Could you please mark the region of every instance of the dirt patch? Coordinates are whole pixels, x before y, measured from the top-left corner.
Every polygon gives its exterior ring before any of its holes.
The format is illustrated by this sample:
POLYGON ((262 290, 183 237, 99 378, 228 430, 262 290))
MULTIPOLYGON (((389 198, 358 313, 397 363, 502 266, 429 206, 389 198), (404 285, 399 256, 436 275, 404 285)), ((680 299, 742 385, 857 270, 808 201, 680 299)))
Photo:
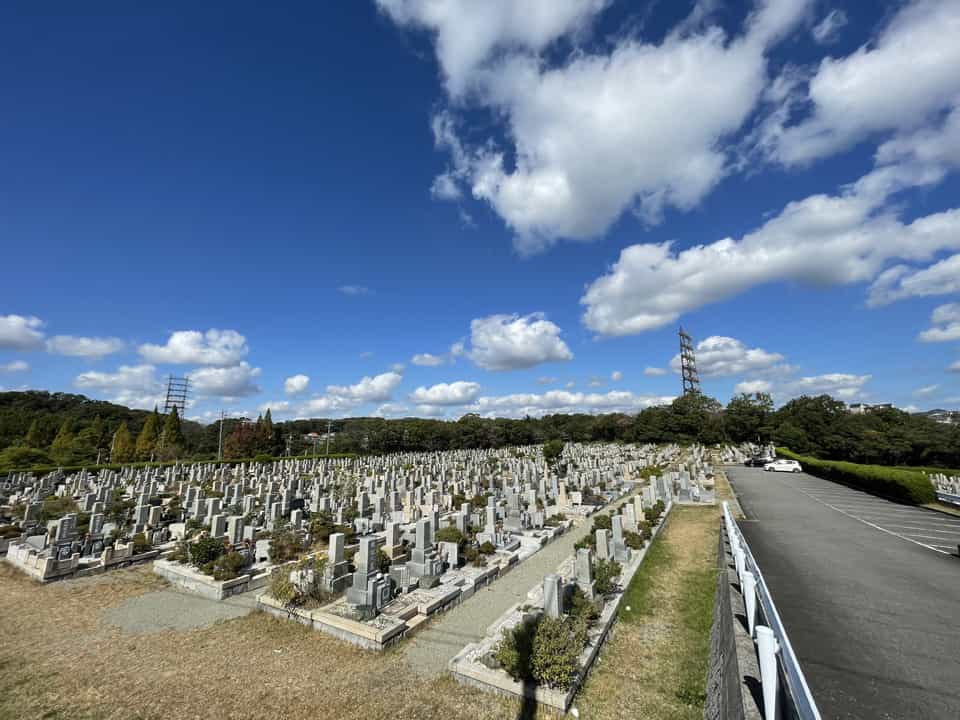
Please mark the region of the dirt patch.
POLYGON ((425 681, 409 671, 401 653, 370 654, 306 628, 257 612, 202 628, 162 631, 133 635, 109 623, 103 618, 130 606, 131 599, 153 596, 165 586, 147 567, 117 571, 99 577, 41 586, 0 562, 0 718, 167 718, 172 717, 376 719, 381 718, 516 718, 519 704, 456 685, 449 677, 425 681))

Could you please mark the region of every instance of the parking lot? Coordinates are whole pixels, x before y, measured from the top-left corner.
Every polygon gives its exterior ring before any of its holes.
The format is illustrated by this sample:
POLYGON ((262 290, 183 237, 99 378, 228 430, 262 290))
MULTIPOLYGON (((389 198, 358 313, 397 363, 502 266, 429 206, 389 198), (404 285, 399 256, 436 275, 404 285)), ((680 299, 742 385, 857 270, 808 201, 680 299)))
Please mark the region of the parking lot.
POLYGON ((766 473, 771 482, 784 482, 797 491, 835 511, 881 531, 940 553, 957 555, 960 540, 960 518, 924 509, 897 504, 839 484, 833 483, 803 474, 766 473))

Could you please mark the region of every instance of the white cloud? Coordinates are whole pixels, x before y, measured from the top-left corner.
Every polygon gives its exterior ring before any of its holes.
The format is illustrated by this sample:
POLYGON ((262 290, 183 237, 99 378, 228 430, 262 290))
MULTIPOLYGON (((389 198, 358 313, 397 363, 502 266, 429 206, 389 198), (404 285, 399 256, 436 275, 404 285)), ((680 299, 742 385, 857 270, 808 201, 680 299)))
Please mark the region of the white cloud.
POLYGON ((163 403, 163 387, 155 375, 155 366, 147 364, 133 366, 122 366, 115 372, 90 371, 82 373, 75 378, 74 385, 83 390, 103 391, 113 402, 132 407, 149 408, 163 403))
POLYGON ((860 140, 881 131, 912 131, 938 112, 956 105, 960 96, 960 42, 960 14, 956 0, 915 0, 902 8, 877 38, 845 58, 824 58, 809 83, 807 100, 814 107, 810 116, 784 130, 775 151, 776 158, 787 164, 805 163, 849 147, 860 140))
POLYGON ((377 408, 373 414, 374 416, 388 418, 407 417, 411 415, 410 409, 405 405, 397 403, 384 403, 377 408))
POLYGON ((287 395, 296 395, 305 391, 309 385, 310 377, 304 374, 296 374, 296 375, 286 378, 284 384, 284 390, 287 395))
POLYGON ((44 324, 39 318, 32 316, 23 316, 11 314, 4 316, 0 315, 0 349, 25 350, 33 350, 42 346, 44 335, 41 329, 44 324))
POLYGON ((338 287, 338 291, 342 294, 355 297, 368 295, 372 293, 371 289, 365 286, 359 285, 343 285, 338 287))
POLYGON ((323 395, 312 398, 302 405, 298 412, 298 417, 308 417, 318 414, 329 414, 338 415, 343 414, 357 406, 357 402, 345 397, 330 395, 323 395))
POLYGON ((635 413, 647 407, 671 403, 674 397, 642 396, 626 391, 612 391, 605 393, 593 393, 571 392, 560 390, 551 390, 541 394, 523 393, 498 396, 483 396, 467 409, 489 417, 522 417, 529 415, 534 417, 556 413, 610 413, 614 412, 635 413))
POLYGON ((780 280, 792 280, 822 287, 872 281, 890 260, 928 261, 941 250, 960 247, 960 210, 956 209, 920 217, 907 224, 898 220, 895 210, 884 207, 889 197, 903 188, 927 185, 942 179, 941 169, 907 164, 879 166, 837 195, 814 195, 790 204, 759 228, 738 240, 728 238, 673 253, 671 242, 627 246, 609 271, 589 285, 580 302, 587 307, 583 317, 585 325, 601 335, 624 335, 640 333, 675 322, 683 313, 726 299, 755 286, 780 280))
MULTIPOLYGON (((730 376, 771 370, 778 366, 785 359, 781 354, 768 352, 760 348, 749 348, 742 342, 734 338, 719 336, 711 336, 698 343, 696 347, 696 356, 697 368, 700 376, 730 376)), ((678 353, 671 361, 671 366, 678 374, 681 369, 681 360, 678 353)))
POLYGON ((165 345, 146 344, 139 346, 139 353, 147 361, 158 364, 192 364, 222 366, 237 365, 249 351, 245 336, 233 330, 209 329, 205 333, 193 330, 173 332, 165 345))
POLYGON ((428 353, 415 354, 411 359, 411 363, 418 366, 435 367, 443 364, 448 360, 445 356, 428 353))
POLYGON ((737 383, 734 388, 734 393, 738 394, 741 393, 749 394, 762 393, 770 393, 773 387, 772 383, 767 380, 748 380, 737 383))
POLYGON ((939 388, 939 386, 934 384, 918 388, 914 390, 913 395, 917 397, 927 397, 935 394, 939 388))
POLYGON ((580 29, 611 0, 526 0, 522 5, 512 0, 386 0, 376 0, 379 7, 397 24, 425 28, 435 35, 437 56, 444 76, 446 88, 451 96, 459 96, 469 89, 480 66, 497 51, 523 49, 536 52, 543 49, 556 39, 572 31, 580 29))
POLYGON ((667 369, 658 367, 646 367, 643 373, 645 376, 652 377, 662 376, 667 374, 667 369))
POLYGON ((601 387, 605 384, 605 380, 597 376, 592 376, 588 383, 588 387, 597 388, 601 387))
POLYGON ((948 371, 951 372, 955 372, 960 373, 960 361, 958 361, 949 366, 948 371))
POLYGON ((403 363, 395 363, 391 365, 391 368, 394 372, 402 374, 406 368, 403 363))
POLYGON ((292 409, 292 402, 285 400, 265 402, 259 406, 258 410, 260 413, 264 413, 269 409, 271 413, 271 417, 278 415, 288 415, 292 409))
POLYGON ((883 272, 871 286, 867 304, 873 306, 879 306, 910 297, 922 297, 960 292, 960 254, 956 254, 931 265, 925 269, 917 270, 904 265, 896 265, 883 272))
POLYGON ((124 341, 118 338, 81 337, 66 335, 58 335, 50 338, 46 344, 49 352, 72 357, 82 357, 92 359, 98 359, 110 354, 117 353, 124 349, 125 345, 124 341))
POLYGON ((326 392, 331 396, 350 402, 360 403, 367 402, 382 402, 390 399, 393 392, 402 380, 402 375, 396 372, 386 372, 373 377, 365 376, 357 384, 346 386, 329 385, 326 392))
POLYGON ((691 33, 688 26, 679 27, 658 45, 624 36, 609 53, 574 52, 553 67, 538 53, 554 39, 580 28, 607 3, 552 0, 536 3, 550 10, 530 11, 530 3, 470 2, 378 0, 397 23, 432 28, 437 32, 437 51, 454 107, 481 106, 503 120, 508 147, 499 147, 492 138, 471 148, 463 143, 450 110, 441 111, 434 120, 435 145, 449 152, 452 164, 434 183, 434 194, 459 198, 463 184, 475 198, 487 201, 515 233, 515 247, 522 253, 540 252, 561 237, 586 240, 600 236, 624 211, 634 211, 651 223, 666 207, 689 209, 696 205, 726 173, 725 138, 740 128, 760 98, 766 82, 765 50, 802 18, 809 0, 767 0, 751 15, 743 33, 731 40, 718 26, 691 33), (495 17, 496 22, 477 24, 476 13, 495 17))
POLYGON ((864 385, 871 379, 871 375, 857 375, 842 373, 831 373, 815 376, 802 377, 789 383, 785 389, 787 393, 794 396, 801 395, 814 395, 827 394, 845 400, 853 399, 862 393, 864 385))
POLYGON ((960 302, 938 306, 931 315, 931 321, 932 327, 920 333, 919 339, 925 342, 935 342, 956 341, 960 340, 960 302))
POLYGON ((473 382, 458 381, 451 383, 441 383, 428 387, 420 387, 410 394, 410 401, 418 405, 435 405, 439 406, 462 405, 473 401, 480 392, 480 384, 473 382))
POLYGON ((623 378, 623 373, 620 371, 613 371, 611 374, 611 380, 615 382, 620 382, 623 378))
POLYGON ((542 376, 537 378, 537 383, 541 385, 548 385, 556 383, 558 380, 558 378, 551 376, 542 376))
POLYGON ((188 374, 191 384, 191 389, 200 396, 213 397, 228 399, 246 397, 259 393, 261 389, 255 384, 255 380, 260 374, 262 369, 252 367, 244 361, 236 365, 227 367, 207 367, 196 370, 188 374))
POLYGON ((575 381, 569 381, 563 386, 568 390, 573 388, 577 385, 575 381))
POLYGON ((0 364, 0 372, 4 373, 27 372, 30 368, 28 363, 24 361, 13 361, 5 364, 0 364))
POLYGON ((473 362, 481 368, 493 371, 501 371, 528 368, 546 362, 571 360, 574 356, 560 336, 561 328, 546 319, 542 313, 534 313, 526 316, 512 315, 495 315, 471 321, 471 335, 469 356, 473 362))
POLYGON ((848 19, 843 10, 835 9, 829 12, 812 30, 812 34, 816 42, 820 44, 828 44, 834 42, 838 36, 839 30, 848 24, 848 19))

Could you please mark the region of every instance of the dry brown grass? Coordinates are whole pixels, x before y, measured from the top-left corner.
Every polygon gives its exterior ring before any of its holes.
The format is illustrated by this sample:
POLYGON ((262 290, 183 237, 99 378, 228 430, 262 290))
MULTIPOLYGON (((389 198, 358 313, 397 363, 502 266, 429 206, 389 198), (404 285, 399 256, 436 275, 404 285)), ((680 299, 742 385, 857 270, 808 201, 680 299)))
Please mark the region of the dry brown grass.
POLYGON ((199 630, 129 635, 100 621, 101 610, 163 585, 147 568, 118 571, 102 577, 40 586, 0 562, 0 718, 354 718, 508 718, 517 716, 519 704, 456 685, 450 678, 423 681, 408 670, 400 653, 370 654, 298 625, 257 613, 199 630))
POLYGON ((628 590, 614 634, 575 703, 583 717, 605 719, 640 717, 652 720, 702 718, 702 695, 705 681, 709 631, 712 615, 719 511, 718 507, 675 507, 662 534, 653 546, 628 590))

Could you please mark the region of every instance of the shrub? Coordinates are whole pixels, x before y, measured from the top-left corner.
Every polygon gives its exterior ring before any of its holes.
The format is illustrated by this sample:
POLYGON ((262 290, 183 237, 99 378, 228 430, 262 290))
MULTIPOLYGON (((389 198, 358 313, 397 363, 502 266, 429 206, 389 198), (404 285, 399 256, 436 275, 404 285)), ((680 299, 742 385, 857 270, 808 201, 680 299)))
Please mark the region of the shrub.
POLYGON ((561 513, 552 515, 544 521, 545 526, 554 527, 559 525, 567 519, 565 514, 561 513))
POLYGON ((289 577, 289 570, 286 568, 278 567, 273 570, 270 577, 268 586, 269 594, 277 601, 285 605, 292 603, 296 597, 296 589, 289 577))
POLYGON ((494 658, 505 671, 515 680, 523 680, 532 678, 531 655, 532 657, 533 640, 539 620, 531 619, 517 625, 510 629, 504 629, 502 638, 494 650, 494 658))
POLYGON ((612 519, 610 515, 604 514, 594 517, 592 532, 594 532, 599 529, 612 530, 612 519))
POLYGON ((592 549, 594 545, 593 536, 592 534, 585 536, 576 542, 574 546, 575 549, 592 549))
POLYGON ((237 577, 240 571, 246 564, 246 559, 241 553, 234 551, 230 551, 219 556, 213 563, 213 575, 214 579, 219 581, 232 579, 237 577))
POLYGON ((133 553, 136 555, 151 551, 152 546, 143 533, 137 533, 132 537, 133 545, 133 553))
POLYGON ((599 618, 600 612, 595 602, 589 599, 580 587, 574 587, 570 605, 569 616, 589 626, 599 618))
POLYGON ((539 683, 555 688, 568 689, 579 671, 579 656, 585 646, 587 637, 585 624, 570 618, 548 618, 541 619, 536 629, 533 640, 531 664, 533 678, 539 683))
POLYGON ((634 550, 639 550, 643 548, 644 541, 642 534, 629 531, 624 531, 624 541, 626 546, 634 550))
POLYGON ((936 501, 936 494, 932 484, 923 472, 875 465, 863 465, 847 462, 821 460, 816 458, 801 456, 791 452, 785 448, 777 448, 777 455, 799 461, 806 472, 828 480, 850 485, 876 494, 886 496, 905 503, 920 505, 936 501))
POLYGON ((190 557, 188 544, 185 540, 181 540, 176 543, 173 551, 169 557, 171 561, 182 563, 188 563, 190 557))
POLYGON ((484 555, 491 555, 495 553, 496 549, 494 545, 489 541, 486 541, 479 546, 479 552, 484 555))
POLYGON ((622 570, 621 565, 616 561, 612 559, 606 560, 597 560, 593 567, 595 591, 600 595, 606 595, 610 593, 614 590, 615 582, 618 578, 622 570))
POLYGON ((193 543, 189 547, 190 560, 192 564, 199 568, 213 563, 218 557, 224 553, 226 549, 222 540, 207 536, 209 537, 204 537, 193 543))
POLYGON ((458 545, 464 541, 464 536, 455 526, 447 526, 437 531, 434 536, 436 542, 450 542, 457 543, 458 545))
POLYGON ((270 562, 275 564, 285 562, 296 558, 305 550, 303 542, 297 533, 291 528, 287 527, 276 531, 272 534, 269 549, 269 558, 270 562))

